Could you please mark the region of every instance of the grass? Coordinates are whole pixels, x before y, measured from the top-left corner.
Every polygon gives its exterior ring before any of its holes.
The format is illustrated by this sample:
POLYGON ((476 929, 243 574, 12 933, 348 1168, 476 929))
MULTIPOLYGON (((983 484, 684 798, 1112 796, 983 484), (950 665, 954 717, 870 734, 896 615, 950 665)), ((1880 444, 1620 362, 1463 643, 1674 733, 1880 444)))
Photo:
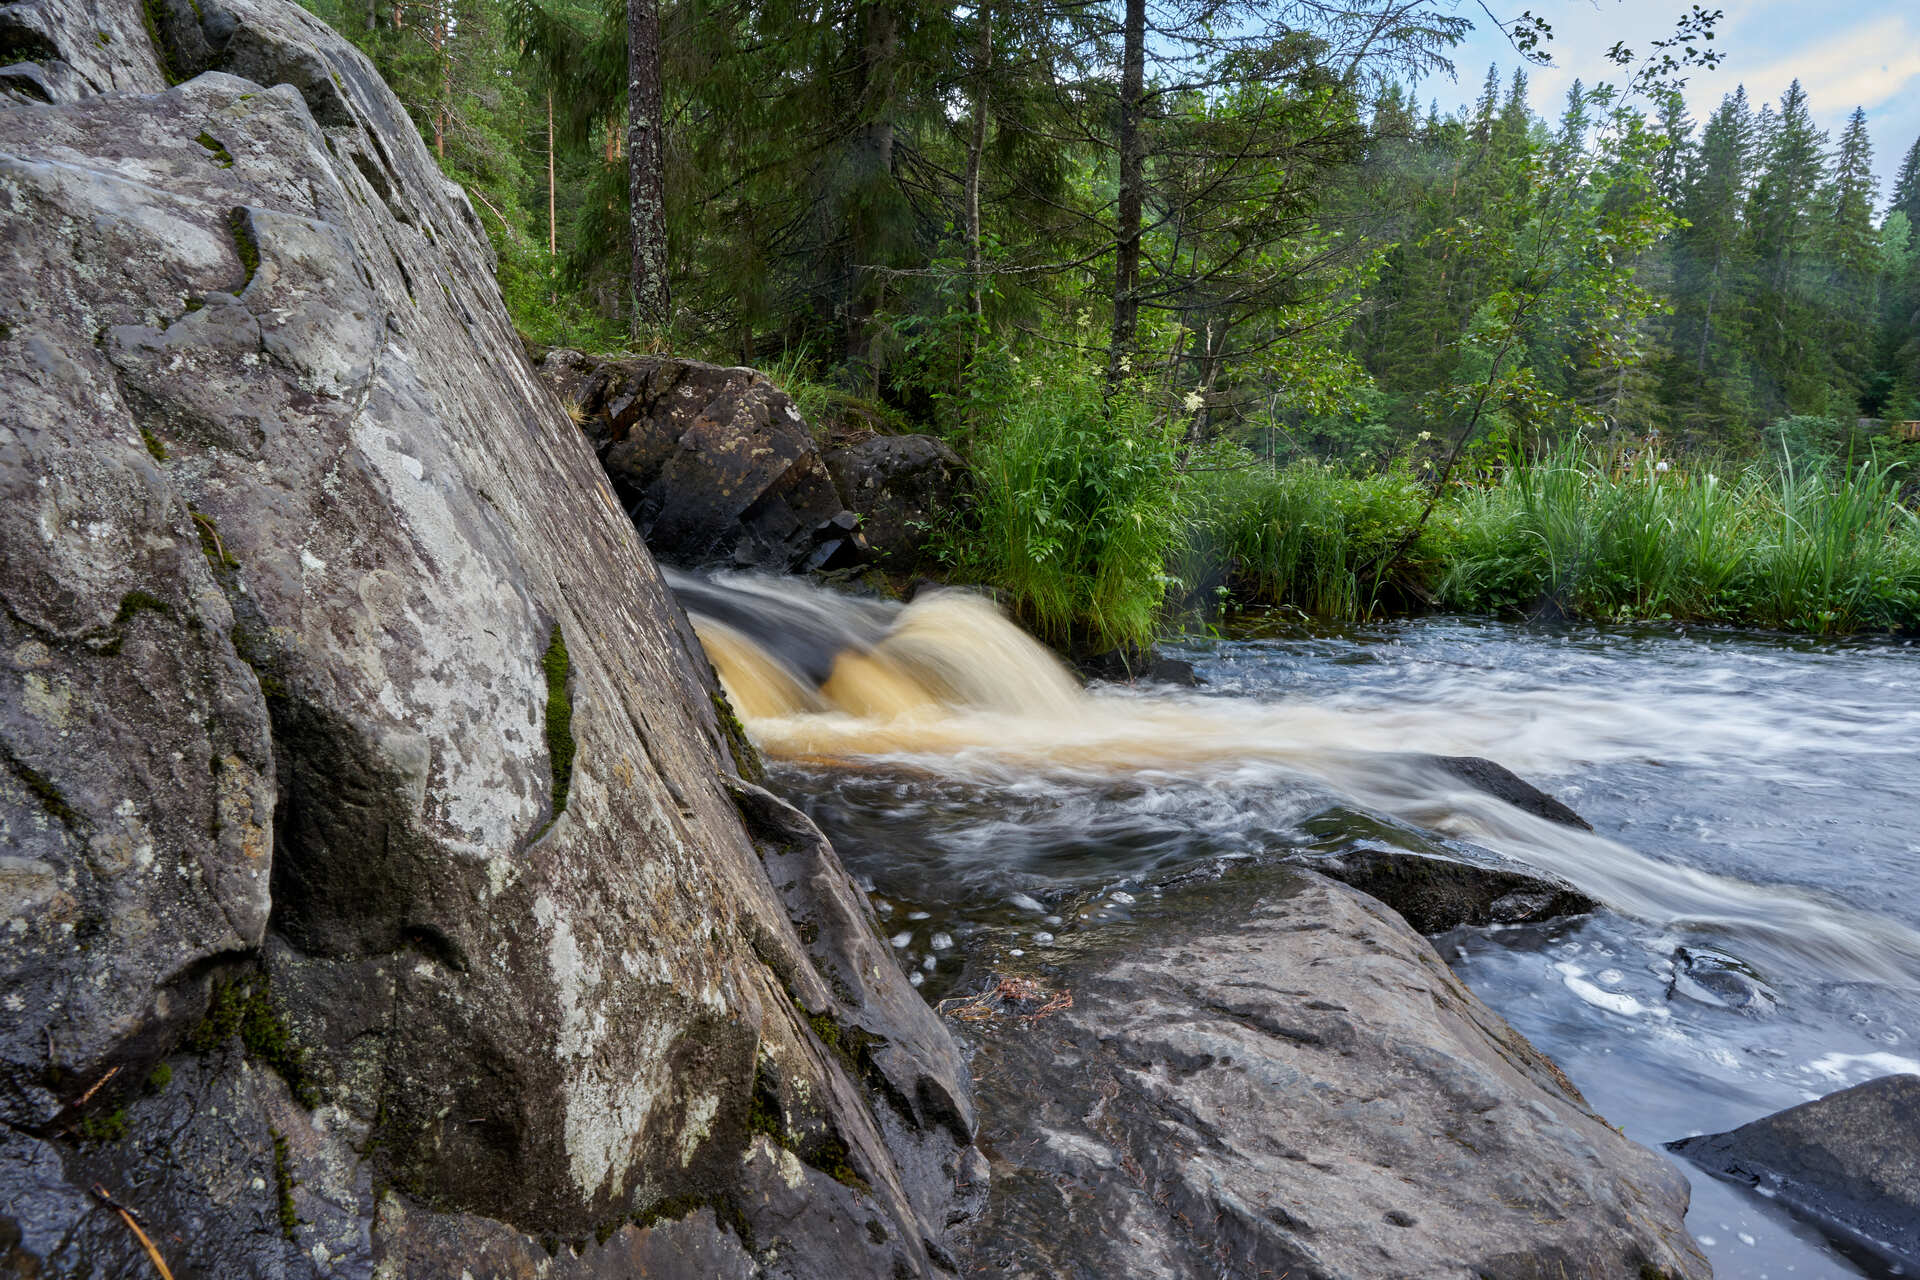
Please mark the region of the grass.
POLYGON ((1893 469, 1876 462, 1808 469, 1785 459, 1729 469, 1703 465, 1667 470, 1648 460, 1612 469, 1588 451, 1570 448, 1531 466, 1511 468, 1497 485, 1463 491, 1443 509, 1452 542, 1433 595, 1446 607, 1475 612, 1523 611, 1604 620, 1670 619, 1748 625, 1824 634, 1920 628, 1920 519, 1902 502, 1893 469))
POLYGON ((1177 580, 1170 574, 1166 551, 1183 540, 1189 520, 1188 491, 1178 472, 1178 425, 1154 416, 1142 400, 1126 393, 1108 395, 1102 379, 1067 358, 1020 369, 1017 357, 1003 356, 1007 363, 990 382, 999 390, 970 446, 978 529, 946 540, 941 553, 961 575, 999 587, 1020 619, 1046 640, 1088 653, 1147 646, 1159 629, 1162 606, 1177 580))
POLYGON ((1920 518, 1902 498, 1898 470, 1880 461, 1813 465, 1782 458, 1741 464, 1665 463, 1646 455, 1624 463, 1578 441, 1535 461, 1511 464, 1490 482, 1451 485, 1425 524, 1426 484, 1404 466, 1364 476, 1311 460, 1271 468, 1236 450, 1216 450, 1179 468, 1138 426, 1099 416, 1072 392, 1035 387, 1030 406, 1007 413, 975 444, 973 462, 981 497, 980 530, 955 567, 1005 591, 1022 618, 1051 641, 1086 634, 1143 644, 1179 605, 1283 606, 1319 620, 1348 621, 1413 609, 1618 622, 1671 620, 1749 626, 1825 635, 1920 630, 1920 518))

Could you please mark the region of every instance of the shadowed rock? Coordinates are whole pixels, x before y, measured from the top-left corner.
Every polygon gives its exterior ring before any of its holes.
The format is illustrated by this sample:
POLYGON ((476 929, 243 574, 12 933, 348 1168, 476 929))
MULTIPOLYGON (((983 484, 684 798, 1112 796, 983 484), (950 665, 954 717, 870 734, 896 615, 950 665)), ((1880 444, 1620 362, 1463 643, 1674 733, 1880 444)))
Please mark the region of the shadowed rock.
POLYGON ((1883 1077, 1771 1115, 1723 1134, 1696 1136, 1666 1146, 1721 1180, 1762 1189, 1795 1214, 1813 1222, 1849 1249, 1868 1253, 1890 1266, 1920 1270, 1920 1074, 1883 1077))
POLYGON ((1670 1164, 1609 1128, 1551 1063, 1472 995, 1403 921, 1370 899, 1313 874, 1272 868, 1179 889, 1137 907, 1132 920, 1083 935, 1069 960, 1038 974, 1033 998, 989 1014, 989 1000, 947 1006, 978 1047, 975 1063, 984 1145, 995 1166, 989 1210, 971 1239, 971 1267, 999 1276, 1141 1278, 1289 1275, 1298 1280, 1340 1277, 1706 1277, 1710 1271, 1683 1226, 1688 1186, 1670 1164))

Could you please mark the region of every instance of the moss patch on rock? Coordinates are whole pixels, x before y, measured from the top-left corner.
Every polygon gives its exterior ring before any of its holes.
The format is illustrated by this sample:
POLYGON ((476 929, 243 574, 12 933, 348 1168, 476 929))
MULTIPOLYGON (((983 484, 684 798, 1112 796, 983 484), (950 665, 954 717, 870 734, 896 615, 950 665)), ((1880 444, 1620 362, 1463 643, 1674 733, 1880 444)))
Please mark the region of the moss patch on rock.
POLYGON ((266 980, 258 974, 215 984, 206 1015, 186 1037, 186 1046, 195 1053, 208 1054, 238 1036, 247 1055, 279 1074, 298 1103, 309 1110, 319 1105, 318 1091, 305 1068, 305 1052, 293 1040, 289 1029, 272 1005, 266 980))
POLYGON ((764 764, 724 692, 716 691, 710 696, 722 734, 738 775, 742 780, 758 784, 764 781, 765 773, 764 764))
POLYGON ((568 798, 575 745, 571 727, 572 701, 569 686, 570 662, 561 627, 556 623, 541 662, 547 687, 545 730, 552 774, 552 810, 555 817, 563 812, 568 798))
POLYGON ((197 142, 211 153, 215 164, 224 169, 233 167, 235 163, 234 158, 224 145, 208 131, 203 130, 196 138, 197 142))
POLYGON ((253 232, 248 214, 244 208, 237 207, 230 210, 227 220, 228 229, 233 239, 244 273, 240 288, 235 293, 243 292, 256 276, 260 262, 258 242, 253 232))

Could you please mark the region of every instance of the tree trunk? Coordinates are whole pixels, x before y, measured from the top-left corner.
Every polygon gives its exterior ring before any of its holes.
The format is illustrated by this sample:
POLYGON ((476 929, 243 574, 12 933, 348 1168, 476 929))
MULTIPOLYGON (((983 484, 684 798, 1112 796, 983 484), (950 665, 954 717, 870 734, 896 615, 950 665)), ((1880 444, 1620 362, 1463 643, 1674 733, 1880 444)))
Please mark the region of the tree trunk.
POLYGON ((434 143, 436 156, 444 158, 452 91, 452 80, 450 40, 451 15, 447 6, 443 4, 438 9, 432 29, 434 51, 440 62, 440 95, 433 121, 434 143))
POLYGON ((634 298, 634 330, 665 327, 671 314, 668 278, 664 180, 663 97, 661 79, 658 0, 628 0, 629 31, 629 187, 633 246, 631 267, 634 298))
POLYGON ((965 179, 965 228, 969 290, 969 311, 974 321, 970 347, 976 347, 984 311, 983 294, 980 197, 982 157, 987 134, 989 99, 988 78, 992 54, 991 8, 983 4, 978 15, 980 27, 976 52, 976 86, 974 94, 972 127, 969 141, 965 179))
POLYGON ((845 356, 849 369, 865 371, 869 391, 877 393, 881 372, 872 351, 873 317, 878 313, 884 281, 869 269, 886 256, 884 223, 888 215, 893 160, 895 76, 898 57, 898 16, 890 2, 862 4, 863 58, 859 108, 862 121, 855 139, 850 189, 854 207, 848 240, 850 259, 846 264, 845 356))
POLYGON ((1126 0, 1124 24, 1119 123, 1119 162, 1112 325, 1108 373, 1109 385, 1117 383, 1124 375, 1136 339, 1144 196, 1145 142, 1141 127, 1144 110, 1145 0, 1126 0))

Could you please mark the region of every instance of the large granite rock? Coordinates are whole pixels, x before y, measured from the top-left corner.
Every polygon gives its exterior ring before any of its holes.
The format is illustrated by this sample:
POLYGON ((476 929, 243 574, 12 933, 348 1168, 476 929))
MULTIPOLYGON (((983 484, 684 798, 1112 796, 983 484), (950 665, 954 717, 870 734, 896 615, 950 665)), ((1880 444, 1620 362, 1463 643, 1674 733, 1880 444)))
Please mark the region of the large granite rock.
POLYGON ((1698 1136, 1667 1145, 1715 1177, 1740 1185, 1756 1187, 1793 1212, 1813 1222, 1851 1248, 1877 1257, 1897 1274, 1920 1272, 1920 1074, 1882 1077, 1763 1118, 1726 1133, 1698 1136))
POLYGON ((823 451, 792 399, 761 373, 666 356, 598 357, 563 348, 533 348, 537 371, 580 421, 629 513, 655 555, 686 567, 725 565, 779 572, 841 569, 868 563, 904 575, 927 563, 930 530, 955 517, 967 488, 965 468, 949 445, 927 436, 873 436, 823 451))
POLYGON ((33 0, 0 6, 11 69, 0 82, 0 873, 0 1273, 145 1275, 145 1250, 103 1194, 128 1206, 179 1276, 744 1275, 890 1277, 938 1271, 949 1221, 978 1193, 966 1076, 944 1034, 889 963, 863 900, 804 822, 732 787, 739 739, 702 656, 584 439, 523 359, 497 293, 482 228, 366 61, 306 12, 280 0, 33 0))
POLYGON ((1312 873, 1275 869, 1245 872, 1141 902, 1131 922, 1079 934, 1081 953, 1059 969, 1002 984, 996 996, 943 1006, 978 1044, 975 1062, 984 1146, 995 1165, 989 1209, 971 1243, 972 1273, 1026 1277, 1144 1278, 1289 1275, 1296 1279, 1398 1277, 1511 1280, 1707 1276, 1710 1269, 1682 1225, 1689 1192, 1676 1168, 1610 1129, 1550 1062, 1475 998, 1403 921, 1373 900, 1312 873))

